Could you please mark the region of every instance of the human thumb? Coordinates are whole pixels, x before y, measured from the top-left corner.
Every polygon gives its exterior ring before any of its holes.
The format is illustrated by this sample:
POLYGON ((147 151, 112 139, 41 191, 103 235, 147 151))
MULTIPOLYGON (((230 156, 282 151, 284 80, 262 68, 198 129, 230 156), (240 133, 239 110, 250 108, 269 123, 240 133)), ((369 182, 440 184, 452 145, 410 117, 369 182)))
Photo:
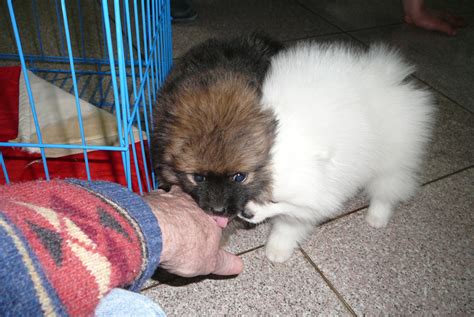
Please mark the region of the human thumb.
POLYGON ((212 273, 218 275, 235 275, 240 274, 243 270, 243 261, 239 257, 235 255, 220 249, 217 255, 216 267, 212 273))

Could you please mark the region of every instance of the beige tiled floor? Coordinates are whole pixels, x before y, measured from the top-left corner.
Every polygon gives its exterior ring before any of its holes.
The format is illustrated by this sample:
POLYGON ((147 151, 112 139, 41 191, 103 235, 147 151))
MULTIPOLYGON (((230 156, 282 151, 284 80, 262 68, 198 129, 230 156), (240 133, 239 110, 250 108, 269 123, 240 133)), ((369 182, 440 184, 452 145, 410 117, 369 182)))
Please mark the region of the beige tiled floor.
MULTIPOLYGON (((194 0, 200 17, 195 22, 173 26, 173 57, 178 58, 193 45, 211 37, 228 37, 260 29, 287 43, 303 39, 322 41, 349 41, 357 45, 368 45, 375 41, 385 41, 399 48, 417 67, 416 80, 434 92, 439 105, 438 119, 422 176, 424 185, 417 196, 400 208, 387 228, 378 230, 370 228, 363 220, 366 202, 365 197, 359 196, 348 202, 342 216, 315 229, 314 234, 287 263, 276 265, 265 260, 262 247, 270 226, 265 224, 251 230, 242 230, 232 237, 228 249, 241 255, 247 269, 238 277, 221 279, 215 277, 186 280, 157 275, 161 281, 149 280, 143 293, 162 305, 168 315, 308 315, 474 315, 474 28, 474 0, 426 0, 428 6, 448 9, 463 16, 470 25, 453 38, 411 27, 403 23, 400 0, 260 0, 194 0)), ((9 52, 13 46, 7 45, 10 33, 0 32, 0 52, 9 52)), ((59 51, 57 41, 45 44, 45 51, 59 51)), ((91 39, 88 53, 102 50, 91 39)), ((6 16, 5 3, 0 3, 0 16, 6 16)), ((41 11, 51 10, 41 1, 37 1, 41 11)), ((87 16, 91 23, 97 19, 97 11, 87 16)), ((0 29, 5 29, 6 20, 0 19, 0 29)), ((31 12, 26 1, 22 12, 31 12)), ((37 42, 25 42, 34 48, 37 42)))
POLYGON ((269 1, 195 0, 199 18, 193 23, 173 26, 174 55, 176 59, 191 46, 210 37, 226 37, 258 29, 287 42, 308 38, 321 41, 346 40, 365 46, 374 41, 388 42, 399 48, 417 67, 416 78, 435 93, 439 106, 438 121, 423 174, 425 184, 416 197, 400 207, 388 228, 377 230, 370 227, 363 221, 365 200, 363 196, 354 198, 345 209, 346 215, 315 229, 314 234, 287 263, 276 265, 265 260, 262 249, 269 226, 263 225, 251 230, 242 230, 232 237, 228 249, 237 253, 241 252, 247 269, 240 276, 229 279, 171 280, 161 284, 152 280, 143 293, 160 303, 169 315, 345 315, 349 314, 366 315, 470 315, 474 314, 474 118, 474 31, 473 21, 474 6, 472 1, 427 1, 428 5, 440 8, 451 8, 453 12, 464 16, 470 24, 454 38, 413 28, 402 23, 400 2, 396 0, 386 1, 303 0, 299 1, 269 1))

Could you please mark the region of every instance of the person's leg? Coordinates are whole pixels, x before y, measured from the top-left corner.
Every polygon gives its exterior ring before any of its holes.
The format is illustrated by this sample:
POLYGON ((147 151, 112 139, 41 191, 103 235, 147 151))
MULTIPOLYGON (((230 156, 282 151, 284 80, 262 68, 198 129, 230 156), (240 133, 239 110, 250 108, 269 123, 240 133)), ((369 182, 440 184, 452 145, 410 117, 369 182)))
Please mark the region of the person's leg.
POLYGON ((403 0, 403 6, 405 17, 405 22, 428 30, 438 31, 452 36, 456 34, 456 29, 466 25, 464 19, 460 17, 452 15, 448 12, 429 9, 425 7, 424 0, 403 0))
POLYGON ((166 315, 159 305, 147 297, 138 293, 117 288, 115 288, 101 300, 95 311, 95 316, 99 317, 104 316, 110 317, 119 316, 157 316, 161 317, 166 315))

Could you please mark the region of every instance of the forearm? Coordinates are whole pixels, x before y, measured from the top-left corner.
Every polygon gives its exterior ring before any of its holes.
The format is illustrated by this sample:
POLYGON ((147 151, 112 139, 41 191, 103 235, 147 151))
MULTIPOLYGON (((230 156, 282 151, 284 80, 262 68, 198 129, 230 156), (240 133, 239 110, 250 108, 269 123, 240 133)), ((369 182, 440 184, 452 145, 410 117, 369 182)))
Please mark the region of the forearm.
POLYGON ((83 314, 92 313, 99 300, 113 287, 125 287, 136 291, 158 266, 161 247, 161 234, 156 218, 148 206, 141 198, 116 184, 99 182, 63 181, 35 182, 0 187, 0 278, 1 282, 0 315, 6 312, 31 313, 83 314))

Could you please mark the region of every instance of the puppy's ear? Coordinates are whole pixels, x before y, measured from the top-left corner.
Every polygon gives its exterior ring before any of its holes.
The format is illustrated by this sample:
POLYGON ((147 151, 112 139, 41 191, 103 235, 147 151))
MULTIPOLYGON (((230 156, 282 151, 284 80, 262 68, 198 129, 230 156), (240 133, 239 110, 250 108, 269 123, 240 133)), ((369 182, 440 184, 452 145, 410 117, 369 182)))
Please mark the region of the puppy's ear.
POLYGON ((172 185, 168 184, 162 182, 159 182, 158 190, 159 189, 161 189, 167 192, 169 192, 171 190, 171 186, 172 185))
POLYGON ((157 175, 158 187, 160 189, 166 190, 164 191, 169 192, 171 188, 172 184, 168 182, 159 174, 157 175))
POLYGON ((160 165, 156 167, 157 174, 158 188, 168 191, 170 190, 172 185, 178 183, 178 179, 175 173, 171 167, 164 165, 160 165))

